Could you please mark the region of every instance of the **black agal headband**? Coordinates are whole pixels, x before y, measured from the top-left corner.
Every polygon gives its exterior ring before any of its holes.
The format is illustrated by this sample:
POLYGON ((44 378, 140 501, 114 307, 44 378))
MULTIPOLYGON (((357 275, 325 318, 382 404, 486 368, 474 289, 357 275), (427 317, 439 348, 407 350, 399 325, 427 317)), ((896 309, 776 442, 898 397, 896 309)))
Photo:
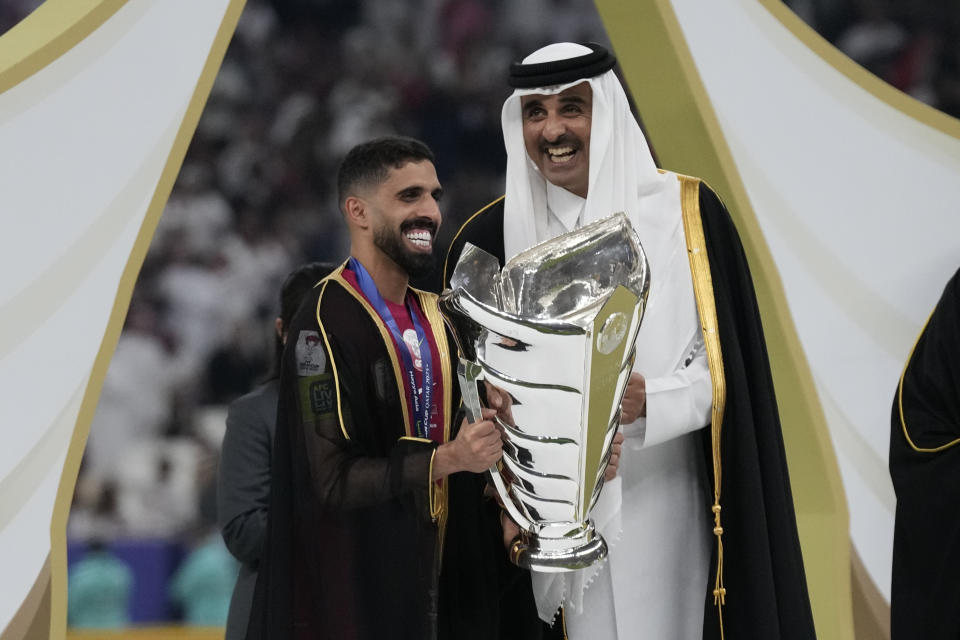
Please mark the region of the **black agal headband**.
POLYGON ((591 78, 612 69, 616 62, 615 57, 601 45, 594 43, 583 43, 583 45, 591 49, 590 53, 570 58, 533 64, 511 63, 508 84, 514 88, 525 89, 543 87, 563 84, 577 80, 591 78))

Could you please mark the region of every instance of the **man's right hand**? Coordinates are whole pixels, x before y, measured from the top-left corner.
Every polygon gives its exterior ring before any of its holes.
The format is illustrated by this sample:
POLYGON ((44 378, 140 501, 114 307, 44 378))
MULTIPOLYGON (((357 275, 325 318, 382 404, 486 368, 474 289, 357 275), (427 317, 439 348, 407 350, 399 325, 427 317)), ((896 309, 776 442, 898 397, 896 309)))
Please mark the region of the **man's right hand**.
POLYGON ((482 472, 494 465, 500 459, 502 452, 502 445, 500 432, 493 420, 497 410, 483 408, 481 420, 473 423, 464 420, 454 441, 440 445, 435 454, 433 470, 433 479, 439 479, 458 471, 482 472))

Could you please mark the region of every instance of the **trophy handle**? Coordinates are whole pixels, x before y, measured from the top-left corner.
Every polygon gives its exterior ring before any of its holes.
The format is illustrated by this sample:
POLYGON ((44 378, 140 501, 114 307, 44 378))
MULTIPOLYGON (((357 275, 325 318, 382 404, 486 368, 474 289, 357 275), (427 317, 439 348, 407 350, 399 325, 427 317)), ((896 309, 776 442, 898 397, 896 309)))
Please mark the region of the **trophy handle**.
MULTIPOLYGON (((477 383, 482 373, 482 368, 475 363, 461 359, 458 365, 458 376, 464 405, 469 422, 474 422, 480 419, 482 406, 477 387, 477 383)), ((497 465, 493 465, 488 470, 488 479, 493 485, 504 507, 510 516, 522 529, 529 530, 535 529, 536 525, 516 507, 501 476, 497 465)))

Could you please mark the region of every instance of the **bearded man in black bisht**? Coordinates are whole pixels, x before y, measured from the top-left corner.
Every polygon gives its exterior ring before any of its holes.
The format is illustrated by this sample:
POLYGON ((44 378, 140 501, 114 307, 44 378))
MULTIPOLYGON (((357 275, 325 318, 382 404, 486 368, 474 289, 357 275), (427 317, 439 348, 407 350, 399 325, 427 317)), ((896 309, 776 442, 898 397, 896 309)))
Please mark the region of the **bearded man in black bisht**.
MULTIPOLYGON (((454 428, 453 381, 449 346, 434 295, 408 287, 409 275, 430 271, 432 243, 442 218, 437 204, 441 191, 430 150, 417 140, 386 137, 357 146, 346 155, 338 174, 339 202, 351 236, 350 259, 318 283, 289 326, 281 373, 267 547, 260 571, 248 638, 361 640, 446 638, 490 640, 498 626, 496 574, 491 559, 504 556, 495 504, 483 500, 483 472, 501 457, 501 440, 487 409, 480 421, 454 428)), ((496 392, 487 392, 492 406, 501 406, 496 392)))
POLYGON ((908 359, 894 398, 891 425, 889 468, 897 498, 892 567, 891 640, 955 640, 960 637, 960 273, 959 269, 950 280, 908 359))

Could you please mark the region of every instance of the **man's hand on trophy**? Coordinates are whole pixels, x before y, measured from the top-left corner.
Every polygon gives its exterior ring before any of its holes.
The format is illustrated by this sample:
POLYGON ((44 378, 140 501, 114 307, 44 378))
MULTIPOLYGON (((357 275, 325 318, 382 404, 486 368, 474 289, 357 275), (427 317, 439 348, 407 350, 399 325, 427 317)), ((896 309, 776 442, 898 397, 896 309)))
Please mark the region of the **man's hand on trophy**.
POLYGON ((645 378, 640 374, 636 372, 632 372, 628 381, 627 385, 621 405, 621 424, 629 424, 634 422, 640 417, 646 417, 646 401, 645 378))
POLYGON ((611 447, 611 455, 604 475, 605 481, 610 481, 614 479, 618 472, 620 458, 622 450, 622 444, 624 441, 624 434, 618 431, 615 435, 611 447))
POLYGON ((438 447, 434 459, 432 478, 438 479, 460 471, 479 473, 487 470, 499 460, 502 454, 502 444, 499 430, 493 421, 497 411, 483 407, 481 420, 470 424, 464 419, 455 439, 438 447))
POLYGON ((484 380, 485 390, 487 402, 491 408, 496 410, 496 416, 504 423, 511 426, 515 426, 514 419, 512 413, 512 396, 505 390, 492 384, 488 381, 484 380))
POLYGON ((502 454, 502 444, 499 430, 492 420, 497 412, 493 409, 483 408, 482 413, 482 420, 470 424, 465 421, 452 444, 457 447, 458 457, 461 461, 462 469, 476 473, 482 472, 488 469, 498 461, 502 454))

